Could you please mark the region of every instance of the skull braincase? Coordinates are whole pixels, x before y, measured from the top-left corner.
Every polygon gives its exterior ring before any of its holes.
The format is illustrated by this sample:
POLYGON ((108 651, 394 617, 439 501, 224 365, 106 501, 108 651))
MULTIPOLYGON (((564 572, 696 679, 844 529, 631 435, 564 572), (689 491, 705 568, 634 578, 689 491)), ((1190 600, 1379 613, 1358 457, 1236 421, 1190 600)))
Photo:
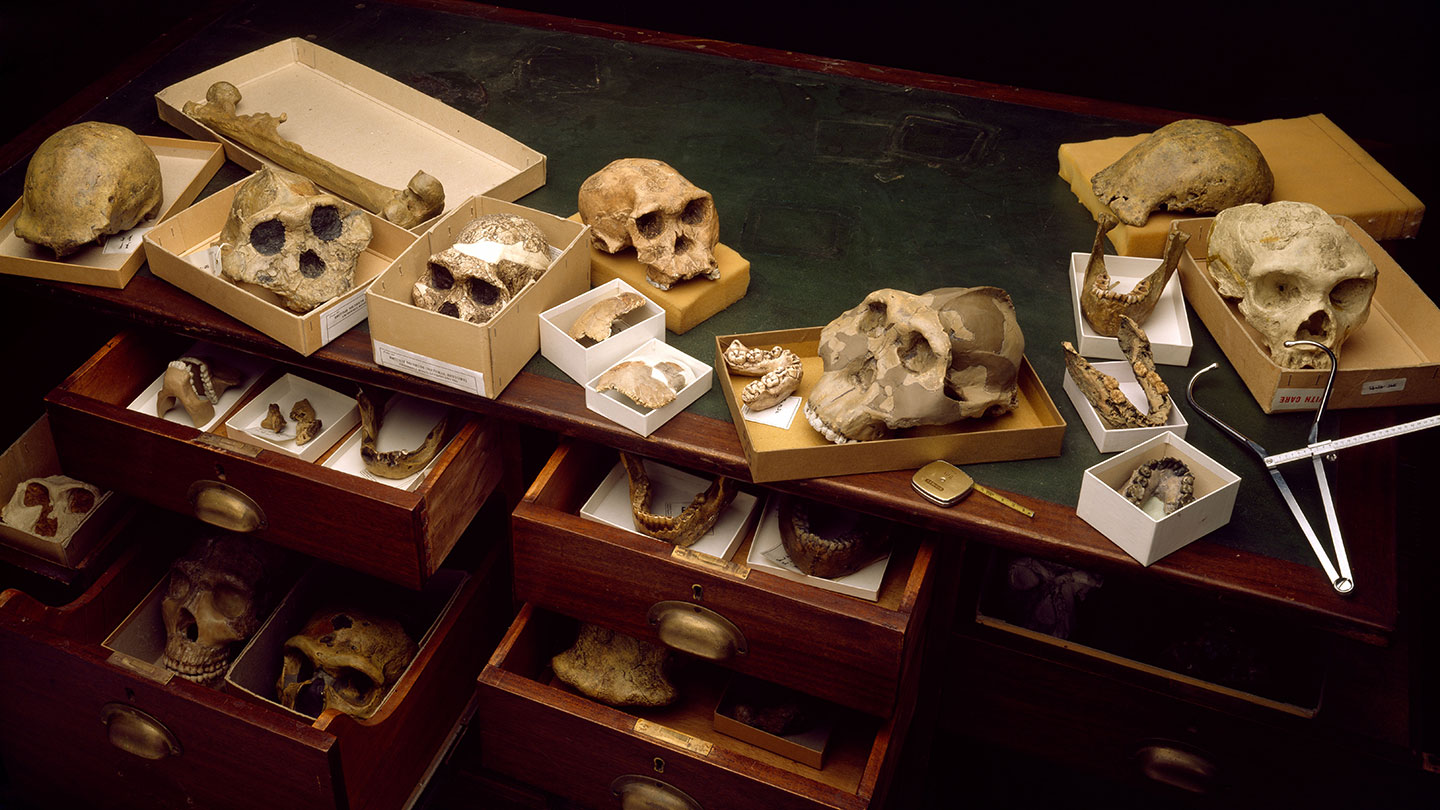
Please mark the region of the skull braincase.
POLYGON ((805 405, 807 418, 828 440, 839 442, 884 438, 890 430, 922 425, 943 425, 962 419, 1007 413, 1018 404, 1017 378, 1024 351, 1024 341, 1009 294, 997 287, 941 288, 922 295, 889 289, 873 292, 858 306, 841 315, 822 330, 818 351, 825 369, 805 405))
POLYGON ((1327 346, 1338 355, 1343 342, 1366 321, 1378 278, 1377 268, 1360 244, 1323 209, 1308 203, 1284 201, 1265 205, 1251 204, 1228 209, 1217 215, 1210 230, 1207 269, 1222 296, 1240 299, 1238 307, 1245 320, 1262 335, 1274 362, 1285 368, 1329 368, 1329 358, 1320 350, 1310 346, 1285 347, 1285 341, 1312 340, 1327 346))
POLYGON ((549 266, 549 249, 547 237, 535 223, 513 213, 483 214, 472 220, 459 232, 453 245, 430 257, 423 273, 412 288, 412 302, 417 306, 474 323, 486 323, 531 281, 539 278, 549 266))
POLYGON ((265 166, 238 187, 228 219, 221 233, 221 263, 223 275, 233 281, 257 284, 277 294, 289 310, 306 313, 352 288, 358 258, 371 241, 372 227, 366 212, 334 195, 322 192, 312 181, 294 173, 265 166))
POLYGON ((718 263, 713 253, 719 237, 718 215, 711 194, 694 186, 670 165, 654 159, 628 158, 616 160, 586 180, 579 190, 579 211, 583 221, 592 227, 592 243, 596 248, 613 254, 633 245, 639 261, 647 266, 646 281, 662 290, 668 290, 674 283, 696 277, 719 278, 718 263))
POLYGON ((367 718, 374 713, 416 653, 417 647, 398 621, 365 611, 346 608, 317 610, 300 632, 285 642, 281 674, 277 683, 277 693, 284 706, 315 717, 324 709, 335 709, 356 717, 367 718))
POLYGON ((164 666, 189 680, 211 685, 220 679, 229 660, 232 645, 249 637, 260 625, 266 561, 258 542, 242 535, 222 534, 198 540, 188 552, 172 564, 161 606, 167 639, 164 655, 164 666))

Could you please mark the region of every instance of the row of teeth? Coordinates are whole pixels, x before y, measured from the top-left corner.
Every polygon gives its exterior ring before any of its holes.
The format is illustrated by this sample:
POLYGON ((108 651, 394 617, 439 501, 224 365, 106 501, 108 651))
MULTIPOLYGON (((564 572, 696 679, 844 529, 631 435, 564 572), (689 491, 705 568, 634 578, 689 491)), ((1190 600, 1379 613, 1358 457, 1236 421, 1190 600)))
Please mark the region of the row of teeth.
POLYGON ((1104 289, 1097 287, 1092 287, 1092 291, 1096 297, 1103 299, 1119 301, 1126 304, 1138 303, 1144 296, 1134 291, 1123 293, 1113 289, 1104 289))
POLYGON ((804 410, 807 420, 816 431, 822 434, 825 438, 833 443, 840 444, 851 443, 856 441, 845 437, 831 429, 822 422, 811 405, 807 403, 804 410))
POLYGON ((228 659, 223 657, 194 664, 186 664, 166 655, 164 661, 166 668, 183 678, 192 681, 203 683, 216 679, 222 675, 228 663, 228 659))

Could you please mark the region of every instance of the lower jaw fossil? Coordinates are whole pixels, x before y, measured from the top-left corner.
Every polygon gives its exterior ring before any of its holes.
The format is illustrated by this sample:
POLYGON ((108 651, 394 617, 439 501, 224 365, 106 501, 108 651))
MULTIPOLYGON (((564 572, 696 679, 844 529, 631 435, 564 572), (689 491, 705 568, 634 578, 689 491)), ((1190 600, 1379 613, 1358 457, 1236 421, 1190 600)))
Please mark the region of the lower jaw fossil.
POLYGON ((872 562, 887 551, 890 543, 889 524, 877 518, 825 507, 827 520, 817 520, 810 510, 810 504, 802 499, 787 497, 782 501, 779 511, 779 524, 783 545, 792 563, 807 574, 824 578, 834 578, 851 574, 872 562))
POLYGON ((1100 218, 1081 289, 1080 304, 1082 312, 1097 333, 1106 336, 1117 336, 1121 317, 1126 316, 1142 324, 1156 307, 1165 287, 1177 268, 1179 259, 1189 239, 1189 234, 1172 227, 1165 243, 1162 264, 1147 277, 1137 282, 1129 293, 1123 293, 1115 290, 1104 264, 1103 236, 1118 224, 1114 217, 1105 215, 1100 218))
POLYGON ((377 438, 383 422, 383 413, 378 409, 367 394, 363 391, 356 395, 361 424, 361 458, 367 470, 378 477, 393 479, 404 479, 422 470, 437 454, 448 422, 448 413, 429 431, 420 446, 412 450, 396 450, 381 452, 377 450, 377 438))
POLYGON ((651 513, 652 488, 642 460, 623 452, 619 455, 627 473, 632 511, 636 528, 643 533, 681 547, 690 547, 712 528, 735 494, 733 483, 727 478, 717 477, 704 492, 698 494, 678 515, 673 517, 651 513))
POLYGON ((1147 399, 1148 411, 1142 414, 1120 389, 1115 378, 1098 371, 1067 342, 1062 342, 1067 372, 1076 385, 1095 409, 1098 416, 1109 428, 1116 429, 1159 426, 1167 423, 1173 406, 1168 387, 1156 371, 1148 339, 1135 321, 1121 315, 1120 344, 1147 399))

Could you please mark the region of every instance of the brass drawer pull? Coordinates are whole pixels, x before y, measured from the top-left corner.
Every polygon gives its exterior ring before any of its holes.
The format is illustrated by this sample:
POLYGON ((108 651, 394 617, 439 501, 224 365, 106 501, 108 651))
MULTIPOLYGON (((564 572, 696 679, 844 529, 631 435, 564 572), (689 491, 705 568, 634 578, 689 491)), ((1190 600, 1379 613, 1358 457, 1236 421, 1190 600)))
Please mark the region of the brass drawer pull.
POLYGON ((152 716, 129 705, 112 702, 101 707, 101 718, 107 727, 109 741, 117 748, 144 759, 157 760, 170 756, 177 756, 183 753, 179 741, 161 722, 152 716))
POLYGON ((195 481, 190 487, 187 495, 196 517, 206 523, 234 532, 251 532, 265 529, 268 523, 263 510, 246 494, 222 482, 210 480, 195 481))
POLYGON ((1208 794, 1217 779, 1217 766, 1205 756, 1170 745, 1160 744, 1150 744, 1137 749, 1136 756, 1141 773, 1150 780, 1196 794, 1208 794))
POLYGON ((648 622, 656 628, 661 641, 671 648, 713 661, 721 661, 748 653, 748 645, 742 632, 726 618, 707 608, 682 601, 662 601, 652 606, 647 613, 648 622))
POLYGON ((702 810, 701 805, 683 792, 664 782, 647 776, 635 775, 626 775, 615 778, 610 787, 612 794, 620 798, 620 807, 624 810, 702 810))

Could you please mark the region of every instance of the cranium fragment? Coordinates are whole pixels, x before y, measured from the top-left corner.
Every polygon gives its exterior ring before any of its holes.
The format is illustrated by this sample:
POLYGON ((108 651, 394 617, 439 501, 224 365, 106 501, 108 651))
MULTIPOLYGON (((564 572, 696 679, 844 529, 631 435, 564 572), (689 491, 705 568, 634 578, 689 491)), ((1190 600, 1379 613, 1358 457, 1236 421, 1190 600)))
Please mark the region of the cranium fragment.
POLYGON ((680 547, 689 547, 711 530, 735 495, 734 485, 726 478, 717 476, 705 491, 699 493, 676 517, 652 513, 652 486, 642 460, 623 452, 619 455, 627 473, 631 504, 635 528, 640 532, 680 547))
POLYGON ((42 143, 29 162, 25 177, 21 211, 15 221, 15 234, 29 243, 51 248, 60 259, 105 235, 120 233, 157 214, 162 204, 162 178, 159 163, 153 151, 136 134, 122 126, 98 122, 82 122, 57 131, 42 143))
POLYGON ((281 673, 275 686, 280 704, 313 718, 329 708, 363 719, 373 715, 416 654, 418 647, 397 620, 354 609, 323 609, 314 614, 301 631, 284 642, 281 673))
POLYGON ((1082 312, 1098 334, 1112 337, 1118 334, 1122 314, 1142 324, 1157 305, 1167 284, 1177 268, 1181 254, 1189 240, 1189 234, 1173 226, 1168 233, 1163 254, 1163 262, 1147 277, 1138 281, 1128 294, 1115 290, 1104 264, 1103 241, 1104 235, 1115 227, 1117 221, 1107 214, 1100 218, 1095 239, 1087 265, 1080 293, 1080 304, 1082 312))
POLYGON ((659 707, 668 705, 677 699, 678 691, 668 677, 670 654, 667 649, 591 624, 582 624, 575 644, 569 649, 553 657, 551 663, 556 677, 591 698, 615 706, 659 707))
POLYGON ((1273 189, 1274 177, 1258 146, 1240 131, 1218 123, 1188 118, 1161 127, 1091 179, 1092 190, 1102 204, 1108 205, 1125 225, 1143 226, 1152 212, 1160 209, 1212 214, 1239 204, 1268 202, 1273 189))
POLYGON ((1148 500, 1153 497, 1161 503, 1163 514, 1168 515, 1194 501, 1195 479, 1184 462, 1175 457, 1163 457, 1142 463, 1132 474, 1123 493, 1127 500, 1143 508, 1148 500))
POLYGON ((246 639, 257 630, 268 607, 267 568, 272 564, 259 542, 242 535, 222 534, 198 540, 186 554, 172 564, 161 605, 167 640, 163 660, 166 667, 185 679, 214 686, 222 677, 234 645, 246 639))
POLYGON ((448 419, 448 415, 441 418, 428 433, 420 445, 412 450, 402 450, 378 451, 377 441, 383 422, 383 402, 378 410, 367 393, 361 391, 356 397, 360 420, 362 461, 368 471, 379 477, 391 479, 403 479, 420 471, 433 459, 439 450, 448 419))
POLYGON ((425 271, 412 289, 412 302, 417 306, 474 323, 486 323, 531 281, 540 277, 549 266, 550 258, 547 237, 537 225, 517 215, 497 213, 478 216, 461 230, 454 245, 430 257, 425 271))
POLYGON ((742 389, 741 398, 744 405, 753 411, 763 410, 783 402, 798 388, 803 376, 802 360, 792 351, 776 345, 768 350, 750 349, 738 340, 734 340, 722 355, 727 367, 734 373, 761 378, 748 384, 742 389))
POLYGON ((210 363, 200 358, 187 356, 171 362, 162 378, 162 388, 157 397, 157 415, 162 417, 179 403, 185 410, 195 427, 202 428, 214 418, 215 412, 214 406, 225 391, 243 382, 243 374, 218 363, 210 363))
POLYGON ((595 387, 597 392, 616 390, 642 407, 648 409, 664 407, 675 399, 677 393, 684 388, 688 381, 684 368, 676 362, 662 361, 652 364, 639 360, 621 362, 607 370, 596 380, 595 387))
POLYGON ((890 523, 874 517, 828 506, 821 509, 812 509, 812 504, 800 498, 784 497, 779 508, 779 525, 783 546, 791 562, 804 573, 823 578, 834 578, 848 575, 873 562, 888 551, 890 544, 890 523))
POLYGON ((1307 203, 1285 201, 1262 205, 1246 205, 1222 211, 1211 225, 1207 270, 1223 297, 1239 298, 1239 312, 1262 335, 1272 360, 1281 367, 1328 369, 1331 362, 1322 350, 1308 346, 1285 347, 1287 341, 1312 340, 1328 346, 1338 357, 1343 342, 1366 322, 1378 278, 1378 270, 1361 245, 1323 209, 1307 203))
POLYGON ((232 281, 255 284, 275 293, 288 309, 304 314, 352 288, 358 258, 370 242, 373 227, 364 211, 334 195, 321 191, 312 181, 292 172, 264 167, 237 187, 230 213, 221 234, 221 273, 232 281))
POLYGON ((45 477, 27 479, 18 484, 10 500, 0 511, 0 522, 30 534, 60 542, 71 536, 102 497, 102 492, 95 487, 63 475, 54 475, 45 477))
POLYGON ((1147 336, 1134 320, 1122 314, 1118 341, 1147 399, 1147 411, 1143 414, 1121 390, 1116 379, 1097 370, 1082 357, 1069 342, 1062 342, 1067 372, 1103 422, 1112 429, 1161 426, 1168 421, 1173 405, 1168 388, 1157 372, 1147 336))
POLYGON ((578 342, 589 340, 597 343, 610 337, 614 325, 619 317, 644 305, 648 301, 643 296, 630 292, 621 292, 616 295, 606 297, 594 303, 583 312, 568 331, 568 335, 578 342))
POLYGON ((319 435, 323 428, 323 422, 308 399, 301 399, 293 404, 289 414, 290 418, 296 422, 295 435, 296 446, 301 446, 312 440, 319 435))
POLYGON ((613 254, 633 245, 639 261, 646 266, 646 281, 665 291, 674 284, 694 277, 719 278, 718 263, 713 252, 719 237, 718 216, 711 194, 693 185, 668 164, 654 159, 628 158, 614 161, 588 179, 580 186, 578 207, 582 220, 592 228, 592 243, 597 249, 613 254))
POLYGON ((997 287, 941 288, 921 295, 890 289, 872 292, 861 304, 838 317, 822 330, 818 349, 825 371, 810 395, 805 410, 809 423, 828 440, 837 443, 885 438, 890 431, 920 425, 944 425, 966 418, 978 418, 1008 413, 1018 405, 1018 377, 1024 353, 1024 341, 1009 294, 997 287))

